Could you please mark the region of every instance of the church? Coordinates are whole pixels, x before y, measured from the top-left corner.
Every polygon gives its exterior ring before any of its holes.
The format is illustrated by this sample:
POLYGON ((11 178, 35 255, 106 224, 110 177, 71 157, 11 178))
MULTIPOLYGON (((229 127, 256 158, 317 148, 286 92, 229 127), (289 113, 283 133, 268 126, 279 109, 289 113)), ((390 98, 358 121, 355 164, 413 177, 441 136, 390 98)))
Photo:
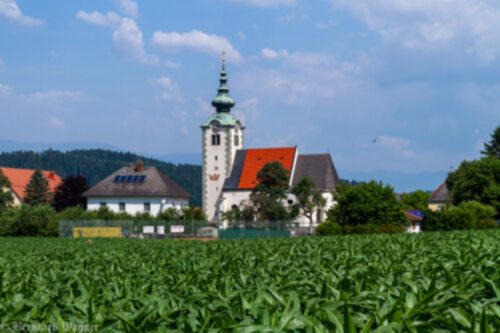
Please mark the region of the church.
MULTIPOLYGON (((300 154, 297 147, 244 148, 245 136, 245 127, 242 123, 230 110, 236 105, 229 93, 227 74, 224 59, 220 75, 220 83, 217 94, 211 104, 216 110, 201 127, 202 131, 202 193, 203 209, 209 221, 225 226, 224 222, 221 217, 223 213, 243 204, 248 204, 251 192, 257 185, 257 174, 265 164, 272 162, 280 162, 290 175, 289 184, 290 189, 303 178, 308 177, 314 181, 316 191, 320 192, 327 202, 323 209, 318 209, 312 220, 315 225, 325 220, 327 211, 335 204, 332 193, 339 184, 340 180, 330 154, 322 154, 310 155, 300 154)), ((295 222, 296 227, 309 227, 309 219, 300 215, 295 222)), ((293 194, 289 193, 285 204, 293 204, 294 200, 293 194)))

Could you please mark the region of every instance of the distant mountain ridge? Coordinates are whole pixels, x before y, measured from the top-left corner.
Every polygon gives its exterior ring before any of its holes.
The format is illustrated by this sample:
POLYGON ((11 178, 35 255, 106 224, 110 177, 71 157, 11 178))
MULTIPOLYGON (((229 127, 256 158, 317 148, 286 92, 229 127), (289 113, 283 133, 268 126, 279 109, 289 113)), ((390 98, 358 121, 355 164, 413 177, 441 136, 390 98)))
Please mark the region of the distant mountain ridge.
POLYGON ((132 153, 119 152, 101 149, 90 149, 88 150, 77 150, 63 151, 49 150, 41 152, 27 151, 17 151, 0 153, 0 166, 9 167, 51 170, 55 171, 63 178, 69 175, 81 175, 87 178, 89 185, 93 185, 100 181, 121 167, 135 163, 139 160, 143 161, 144 165, 157 167, 161 171, 170 177, 192 195, 191 201, 193 205, 201 206, 201 166, 197 165, 181 164, 178 165, 166 162, 132 153))
MULTIPOLYGON (((87 150, 98 149, 109 150, 117 152, 128 152, 127 150, 108 144, 102 143, 80 142, 54 143, 42 143, 22 142, 6 140, 0 140, 0 152, 32 151, 37 152, 42 152, 48 150, 55 150, 65 152, 76 150, 87 150)), ((141 152, 136 154, 158 160, 178 164, 186 164, 201 165, 201 154, 193 153, 180 153, 156 154, 143 153, 141 152)))

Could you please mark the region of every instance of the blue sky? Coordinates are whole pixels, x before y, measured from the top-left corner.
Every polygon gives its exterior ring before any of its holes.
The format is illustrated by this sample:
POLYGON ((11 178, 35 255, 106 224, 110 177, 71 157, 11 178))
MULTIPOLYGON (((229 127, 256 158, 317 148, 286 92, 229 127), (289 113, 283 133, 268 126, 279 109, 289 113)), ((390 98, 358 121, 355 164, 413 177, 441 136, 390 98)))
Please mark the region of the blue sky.
POLYGON ((406 172, 447 171, 464 159, 478 158, 483 143, 500 123, 500 2, 490 0, 356 0, 208 0, 186 1, 77 0, 0 0, 0 139, 28 142, 99 142, 138 152, 157 154, 200 152, 200 126, 213 111, 209 103, 216 92, 221 51, 227 50, 230 92, 236 102, 235 111, 247 127, 246 147, 296 145, 305 153, 330 152, 342 176, 342 171, 365 172, 380 170, 406 172))

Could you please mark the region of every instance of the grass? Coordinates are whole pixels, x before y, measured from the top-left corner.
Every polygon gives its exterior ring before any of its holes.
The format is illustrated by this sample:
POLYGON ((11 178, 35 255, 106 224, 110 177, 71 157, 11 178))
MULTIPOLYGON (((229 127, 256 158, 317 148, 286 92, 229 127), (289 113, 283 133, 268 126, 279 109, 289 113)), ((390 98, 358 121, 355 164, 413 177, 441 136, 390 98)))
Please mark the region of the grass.
POLYGON ((60 239, 0 239, 0 332, 14 332, 18 323, 55 325, 62 332, 79 330, 64 324, 87 325, 98 332, 333 332, 493 332, 500 327, 500 230, 412 235, 381 235, 294 239, 201 242, 190 241, 98 240, 88 243, 84 240, 60 239))

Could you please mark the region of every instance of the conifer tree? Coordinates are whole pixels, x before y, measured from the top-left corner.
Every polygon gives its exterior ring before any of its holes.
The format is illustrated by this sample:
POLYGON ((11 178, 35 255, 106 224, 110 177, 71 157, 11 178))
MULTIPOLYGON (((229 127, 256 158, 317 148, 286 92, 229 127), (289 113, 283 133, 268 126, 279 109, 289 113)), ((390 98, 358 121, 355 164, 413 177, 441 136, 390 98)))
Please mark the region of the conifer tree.
POLYGON ((491 138, 490 141, 484 144, 484 149, 481 153, 486 157, 495 157, 500 158, 500 126, 498 126, 495 131, 491 134, 491 138))
POLYGON ((10 187, 11 185, 9 179, 5 176, 1 170, 0 171, 0 209, 4 208, 10 205, 13 201, 13 197, 11 192, 10 191, 10 187))
POLYGON ((48 180, 45 178, 40 170, 36 170, 32 176, 25 190, 25 194, 24 203, 32 206, 49 204, 51 200, 51 195, 48 180))

